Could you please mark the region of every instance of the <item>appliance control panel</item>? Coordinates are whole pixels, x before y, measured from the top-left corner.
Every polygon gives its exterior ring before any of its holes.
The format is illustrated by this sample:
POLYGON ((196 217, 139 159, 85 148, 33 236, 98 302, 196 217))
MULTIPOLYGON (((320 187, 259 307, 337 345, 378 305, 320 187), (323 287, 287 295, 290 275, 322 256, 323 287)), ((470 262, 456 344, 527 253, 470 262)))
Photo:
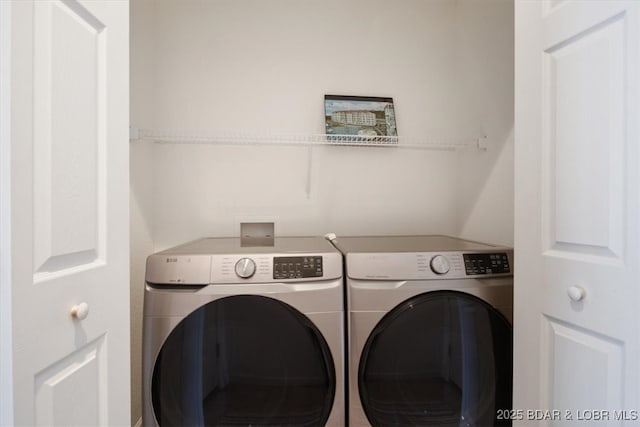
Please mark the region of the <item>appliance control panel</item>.
POLYGON ((342 255, 337 252, 326 253, 298 254, 292 255, 284 253, 272 254, 257 253, 249 254, 210 255, 192 254, 154 254, 148 257, 147 261, 146 282, 155 285, 185 285, 202 286, 212 284, 256 284, 323 281, 342 278, 342 255))
POLYGON ((217 255, 212 256, 210 284, 237 284, 303 282, 334 279, 342 277, 342 259, 340 253, 331 253, 289 254, 285 253, 269 254, 217 255))
POLYGON ((511 273, 508 256, 506 252, 502 252, 498 253, 485 253, 463 254, 466 275, 475 275, 502 274, 511 273))
POLYGON ((391 253, 347 253, 347 273, 350 278, 355 279, 382 280, 425 280, 448 279, 481 278, 513 276, 513 249, 499 249, 495 251, 477 251, 473 252, 453 251, 433 252, 391 253))
POLYGON ((285 257, 274 257, 273 262, 273 279, 279 280, 286 279, 309 278, 317 278, 323 276, 323 269, 322 256, 287 256, 285 257))

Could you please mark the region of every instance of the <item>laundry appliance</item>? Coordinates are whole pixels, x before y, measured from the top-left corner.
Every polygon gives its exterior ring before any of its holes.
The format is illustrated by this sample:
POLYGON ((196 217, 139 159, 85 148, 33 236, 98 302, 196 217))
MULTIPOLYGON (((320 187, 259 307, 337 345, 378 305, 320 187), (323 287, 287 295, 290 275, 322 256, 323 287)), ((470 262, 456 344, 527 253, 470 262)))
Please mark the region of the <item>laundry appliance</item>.
POLYGON ((275 237, 272 246, 244 246, 239 238, 205 238, 151 255, 147 260, 144 303, 143 350, 143 422, 145 426, 196 426, 215 425, 344 426, 344 312, 342 255, 322 237, 275 237))
POLYGON ((397 426, 492 426, 510 425, 509 417, 502 417, 512 405, 512 349, 513 253, 511 249, 442 236, 372 236, 368 237, 337 237, 331 241, 345 256, 348 330, 348 417, 350 425, 397 426))

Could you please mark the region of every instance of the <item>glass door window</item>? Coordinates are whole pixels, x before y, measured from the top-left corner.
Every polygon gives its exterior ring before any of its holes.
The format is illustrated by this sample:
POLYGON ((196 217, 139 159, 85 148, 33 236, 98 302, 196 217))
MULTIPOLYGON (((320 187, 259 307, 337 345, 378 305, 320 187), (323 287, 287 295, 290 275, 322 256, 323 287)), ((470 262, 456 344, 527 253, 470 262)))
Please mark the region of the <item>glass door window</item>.
POLYGON ((364 348, 359 367, 359 392, 365 412, 373 426, 427 426, 431 425, 457 427, 468 426, 497 426, 510 425, 510 421, 497 419, 498 410, 510 409, 512 404, 512 329, 507 319, 485 302, 471 295, 453 291, 437 291, 419 295, 404 302, 387 314, 374 329, 364 348))
POLYGON ((234 296, 211 302, 188 315, 169 335, 156 360, 152 381, 152 399, 155 416, 160 426, 195 426, 242 425, 315 426, 324 425, 331 411, 335 390, 334 364, 327 344, 319 331, 307 317, 290 306, 274 299, 258 296, 234 296))

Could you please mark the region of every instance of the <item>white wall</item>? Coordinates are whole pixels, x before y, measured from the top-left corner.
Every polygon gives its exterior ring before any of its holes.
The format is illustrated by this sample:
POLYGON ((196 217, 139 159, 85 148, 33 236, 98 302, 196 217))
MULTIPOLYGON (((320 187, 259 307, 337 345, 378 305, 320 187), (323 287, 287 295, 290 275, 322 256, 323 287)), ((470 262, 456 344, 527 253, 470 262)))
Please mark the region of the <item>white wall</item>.
MULTIPOLYGON (((141 351, 142 341, 142 318, 144 283, 145 263, 146 256, 154 251, 152 231, 153 211, 153 144, 149 142, 137 142, 130 145, 130 178, 131 182, 130 203, 130 231, 131 235, 130 252, 130 268, 131 286, 130 293, 131 309, 130 313, 131 323, 131 375, 132 379, 131 394, 131 425, 135 425, 141 416, 142 401, 141 397, 142 355, 141 351)), ((135 0, 130 3, 130 17, 131 21, 130 36, 131 47, 130 70, 130 108, 131 122, 143 127, 153 126, 154 63, 155 33, 154 26, 155 16, 153 0, 135 0)))
MULTIPOLYGON (((455 74, 456 2, 448 0, 362 1, 232 0, 175 2, 170 0, 157 0, 156 5, 153 109, 154 129, 214 132, 296 132, 323 133, 323 94, 377 95, 394 97, 400 134, 412 137, 451 136, 477 134, 478 126, 469 119, 468 104, 459 102, 460 86, 455 74)), ((240 220, 274 219, 278 234, 367 233, 456 233, 457 220, 453 214, 457 201, 452 191, 456 176, 457 155, 443 152, 324 148, 313 150, 310 193, 306 194, 308 150, 267 147, 229 147, 158 145, 153 148, 156 168, 152 233, 156 247, 164 247, 204 235, 237 235, 240 220)))
MULTIPOLYGON (((266 146, 227 146, 132 143, 132 316, 140 311, 145 256, 150 252, 206 235, 237 236, 240 221, 267 220, 276 222, 276 233, 282 235, 444 233, 504 244, 512 243, 513 191, 512 135, 513 115, 513 8, 511 0, 267 0, 132 0, 132 126, 145 129, 214 133, 324 133, 323 95, 334 94, 394 97, 399 135, 414 138, 488 136, 488 152, 451 152, 352 147, 315 147, 309 156, 309 149, 266 146)), ((134 421, 141 414, 133 405, 134 421)))
POLYGON ((456 36, 457 72, 464 99, 470 106, 487 137, 488 153, 470 152, 462 153, 458 167, 458 182, 456 190, 458 223, 456 232, 460 237, 513 246, 513 207, 514 193, 513 175, 514 71, 514 8, 512 0, 457 0, 456 36))

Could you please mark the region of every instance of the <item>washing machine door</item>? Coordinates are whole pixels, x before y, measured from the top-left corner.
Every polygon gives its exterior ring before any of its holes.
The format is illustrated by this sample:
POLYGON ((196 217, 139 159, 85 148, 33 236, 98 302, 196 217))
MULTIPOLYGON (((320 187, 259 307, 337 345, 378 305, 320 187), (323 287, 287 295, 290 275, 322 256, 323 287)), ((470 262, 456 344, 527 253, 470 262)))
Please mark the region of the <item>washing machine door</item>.
POLYGON ((328 418, 332 407, 336 384, 333 360, 327 344, 319 331, 308 318, 290 306, 277 300, 260 296, 232 296, 208 303, 189 315, 170 333, 156 359, 152 379, 152 404, 157 423, 161 426, 267 425, 290 426, 322 426, 328 418))
POLYGON ((512 327, 505 317, 484 301, 465 293, 450 291, 437 291, 418 295, 397 306, 382 319, 374 329, 364 347, 360 362, 358 375, 360 396, 364 411, 373 426, 484 426, 488 427, 510 425, 510 421, 501 419, 501 410, 510 409, 512 404, 512 327))

